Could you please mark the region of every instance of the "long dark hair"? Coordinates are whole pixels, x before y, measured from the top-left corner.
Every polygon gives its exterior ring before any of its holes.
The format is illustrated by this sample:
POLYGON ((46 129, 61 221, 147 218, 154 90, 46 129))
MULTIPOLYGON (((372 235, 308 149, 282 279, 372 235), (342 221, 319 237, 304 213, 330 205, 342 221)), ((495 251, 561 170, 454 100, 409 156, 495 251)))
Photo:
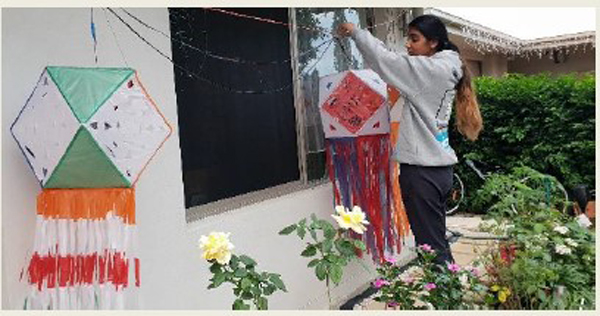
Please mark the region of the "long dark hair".
MULTIPOLYGON (((457 91, 456 98, 456 126, 460 133, 470 140, 473 141, 477 139, 483 126, 483 123, 476 96, 472 85, 471 74, 461 56, 463 75, 456 86, 457 91)), ((458 47, 449 40, 446 27, 442 21, 437 17, 433 15, 422 15, 417 17, 409 23, 409 27, 415 28, 428 40, 434 40, 438 42, 436 49, 437 52, 444 50, 451 50, 460 53, 458 47)))

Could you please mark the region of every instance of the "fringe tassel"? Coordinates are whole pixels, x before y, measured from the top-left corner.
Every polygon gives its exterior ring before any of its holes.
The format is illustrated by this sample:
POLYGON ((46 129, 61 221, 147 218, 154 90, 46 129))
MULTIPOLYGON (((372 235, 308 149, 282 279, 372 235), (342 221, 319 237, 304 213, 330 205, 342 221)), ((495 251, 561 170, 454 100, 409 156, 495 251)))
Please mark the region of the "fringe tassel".
POLYGON ((136 247, 132 246, 136 234, 134 193, 133 189, 52 189, 43 191, 38 197, 38 213, 33 250, 25 275, 30 288, 25 305, 26 309, 122 309, 126 306, 124 293, 132 282, 135 288, 140 286, 139 261, 134 252, 136 247))
MULTIPOLYGON (((371 225, 362 237, 374 261, 382 262, 384 258, 384 253, 400 253, 403 240, 408 232, 406 216, 402 207, 397 175, 392 166, 398 164, 390 162, 390 137, 386 134, 346 138, 331 138, 326 140, 327 164, 334 191, 334 204, 350 208, 354 205, 359 205, 367 215, 367 219, 371 225)), ((361 238, 359 234, 349 233, 354 238, 361 238)))

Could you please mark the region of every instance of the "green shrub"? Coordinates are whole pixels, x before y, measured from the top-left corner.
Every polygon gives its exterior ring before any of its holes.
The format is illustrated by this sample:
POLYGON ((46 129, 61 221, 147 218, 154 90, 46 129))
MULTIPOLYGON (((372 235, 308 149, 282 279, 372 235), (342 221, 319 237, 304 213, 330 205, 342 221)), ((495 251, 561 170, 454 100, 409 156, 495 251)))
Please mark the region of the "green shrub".
MULTIPOLYGON (((590 189, 594 188, 595 182, 595 77, 591 75, 576 76, 568 75, 553 77, 546 74, 529 76, 517 74, 509 74, 499 78, 479 77, 474 82, 484 122, 484 128, 477 142, 470 142, 460 135, 454 128, 451 132, 451 142, 461 161, 468 159, 484 162, 492 166, 499 166, 507 170, 518 166, 525 165, 555 177, 569 189, 580 184, 587 185, 590 189)), ((465 164, 458 164, 457 169, 467 188, 467 202, 472 199, 477 188, 483 184, 465 164)), ((470 211, 478 212, 484 211, 469 206, 470 211)))

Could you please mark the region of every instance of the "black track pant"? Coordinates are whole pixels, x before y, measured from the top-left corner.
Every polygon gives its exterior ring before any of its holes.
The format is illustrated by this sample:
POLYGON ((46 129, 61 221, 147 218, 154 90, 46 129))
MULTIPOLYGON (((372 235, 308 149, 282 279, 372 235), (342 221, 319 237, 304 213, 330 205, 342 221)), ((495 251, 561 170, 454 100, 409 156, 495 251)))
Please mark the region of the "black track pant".
POLYGON ((427 167, 404 164, 401 164, 399 178, 403 201, 405 206, 410 225, 417 245, 428 244, 438 253, 436 263, 442 264, 446 262, 454 262, 449 245, 445 235, 446 231, 446 200, 452 186, 453 172, 452 166, 432 167, 427 167))

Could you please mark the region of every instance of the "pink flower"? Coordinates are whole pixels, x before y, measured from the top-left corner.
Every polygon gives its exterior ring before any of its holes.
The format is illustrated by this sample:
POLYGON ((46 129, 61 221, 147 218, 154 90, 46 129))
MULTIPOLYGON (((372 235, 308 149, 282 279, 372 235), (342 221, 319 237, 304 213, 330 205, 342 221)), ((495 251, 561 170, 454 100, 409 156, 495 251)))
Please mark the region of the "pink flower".
POLYGON ((399 305, 397 302, 389 302, 388 305, 388 307, 395 307, 399 305))
POLYGON ((437 287, 435 283, 427 283, 424 287, 425 290, 430 291, 436 288, 437 288, 437 287))
POLYGON ((457 264, 448 264, 447 267, 452 273, 458 273, 456 272, 460 271, 460 266, 457 264))
POLYGON ((390 284, 387 280, 383 279, 378 279, 374 282, 374 286, 377 290, 378 289, 385 285, 389 285, 390 284))
POLYGON ((434 251, 430 245, 426 244, 423 244, 419 246, 422 250, 430 253, 433 253, 434 251))
POLYGON ((481 271, 476 267, 473 267, 470 271, 473 276, 478 277, 481 275, 481 271))
POLYGON ((386 256, 385 255, 384 259, 387 263, 394 264, 398 261, 395 258, 386 256))

